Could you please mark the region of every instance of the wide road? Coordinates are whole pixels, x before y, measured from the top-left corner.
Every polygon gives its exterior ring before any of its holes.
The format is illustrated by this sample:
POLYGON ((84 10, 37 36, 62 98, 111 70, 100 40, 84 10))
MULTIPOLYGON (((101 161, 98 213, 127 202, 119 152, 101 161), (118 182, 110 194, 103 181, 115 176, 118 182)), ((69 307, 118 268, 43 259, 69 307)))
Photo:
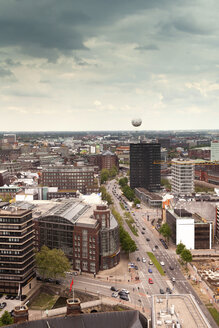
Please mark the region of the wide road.
MULTIPOLYGON (((170 288, 174 294, 192 294, 203 312, 207 318, 211 326, 216 328, 217 326, 206 308, 192 287, 186 279, 180 269, 180 266, 175 254, 168 249, 166 250, 163 246, 153 230, 155 229, 150 223, 153 219, 157 219, 160 215, 160 209, 155 209, 147 208, 145 205, 141 204, 141 209, 134 209, 129 206, 127 200, 123 195, 121 199, 125 200, 127 209, 125 210, 132 214, 135 221, 139 236, 135 237, 130 230, 126 223, 125 224, 126 229, 135 241, 139 250, 134 253, 130 254, 130 260, 138 265, 140 280, 141 278, 141 287, 147 295, 159 294, 161 288, 166 292, 166 287, 170 288), (163 270, 164 269, 166 273, 165 277, 161 276, 154 266, 151 267, 153 272, 152 274, 147 273, 150 266, 148 263, 149 259, 147 255, 148 250, 154 254, 159 262, 164 262, 163 270), (147 259, 147 263, 137 262, 136 260, 138 256, 142 260, 143 256, 147 259), (154 283, 153 285, 148 285, 148 279, 149 277, 153 279, 154 283), (173 276, 176 281, 172 282, 173 276), (175 269, 171 271, 170 266, 175 269), (154 248, 157 244, 158 249, 154 248), (149 215, 149 223, 147 220, 149 215), (145 239, 149 239, 149 242, 145 239)), ((123 211, 119 203, 118 195, 121 196, 121 192, 119 187, 114 180, 108 183, 108 191, 113 196, 114 205, 119 213, 123 216, 123 211)))

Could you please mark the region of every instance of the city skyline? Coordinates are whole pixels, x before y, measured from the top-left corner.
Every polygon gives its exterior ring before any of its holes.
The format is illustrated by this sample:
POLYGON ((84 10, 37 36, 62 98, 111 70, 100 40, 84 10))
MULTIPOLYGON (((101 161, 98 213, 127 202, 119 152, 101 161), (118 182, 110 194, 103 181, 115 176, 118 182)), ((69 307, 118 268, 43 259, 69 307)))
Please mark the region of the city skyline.
POLYGON ((130 121, 135 117, 142 117, 141 131, 162 130, 203 130, 217 129, 219 116, 218 108, 219 100, 218 93, 219 87, 218 76, 218 47, 217 43, 219 27, 217 16, 219 4, 214 0, 207 3, 203 1, 160 1, 138 0, 134 2, 127 0, 122 2, 116 1, 84 0, 79 3, 73 0, 60 1, 56 0, 32 1, 28 0, 14 1, 2 0, 0 6, 0 56, 1 131, 81 131, 134 130, 130 121))

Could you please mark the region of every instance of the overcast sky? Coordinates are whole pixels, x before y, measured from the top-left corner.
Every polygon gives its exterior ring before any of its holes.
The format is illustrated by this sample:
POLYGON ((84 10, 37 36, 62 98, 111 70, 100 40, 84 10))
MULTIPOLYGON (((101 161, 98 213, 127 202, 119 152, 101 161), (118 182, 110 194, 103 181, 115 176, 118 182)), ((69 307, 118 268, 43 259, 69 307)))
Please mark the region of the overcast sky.
POLYGON ((192 129, 215 129, 219 127, 219 0, 59 0, 0 0, 0 130, 38 131, 45 130, 131 130, 131 118, 141 117, 143 121, 141 129, 147 130, 192 129))

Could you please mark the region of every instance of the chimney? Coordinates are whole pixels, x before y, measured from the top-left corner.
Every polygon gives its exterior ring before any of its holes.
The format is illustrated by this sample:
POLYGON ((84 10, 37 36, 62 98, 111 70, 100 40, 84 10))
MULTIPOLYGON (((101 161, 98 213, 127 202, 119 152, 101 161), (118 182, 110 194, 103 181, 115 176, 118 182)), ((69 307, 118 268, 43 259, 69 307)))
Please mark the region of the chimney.
POLYGON ((28 321, 28 307, 25 305, 21 305, 23 306, 16 306, 14 309, 14 314, 13 312, 14 319, 14 323, 22 323, 28 321))
POLYGON ((67 316, 71 316, 80 315, 82 313, 81 308, 81 304, 80 299, 76 298, 69 298, 71 299, 67 299, 67 310, 66 314, 67 316))

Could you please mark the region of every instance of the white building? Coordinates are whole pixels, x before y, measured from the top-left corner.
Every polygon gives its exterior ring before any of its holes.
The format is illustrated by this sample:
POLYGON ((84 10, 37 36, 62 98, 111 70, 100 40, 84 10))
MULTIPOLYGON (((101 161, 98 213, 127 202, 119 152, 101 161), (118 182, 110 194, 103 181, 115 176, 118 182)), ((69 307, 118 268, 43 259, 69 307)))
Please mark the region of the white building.
POLYGON ((172 193, 179 195, 188 195, 194 192, 194 162, 192 161, 178 160, 174 159, 172 162, 172 193))
POLYGON ((219 141, 217 140, 213 141, 211 141, 211 161, 219 161, 219 141))

